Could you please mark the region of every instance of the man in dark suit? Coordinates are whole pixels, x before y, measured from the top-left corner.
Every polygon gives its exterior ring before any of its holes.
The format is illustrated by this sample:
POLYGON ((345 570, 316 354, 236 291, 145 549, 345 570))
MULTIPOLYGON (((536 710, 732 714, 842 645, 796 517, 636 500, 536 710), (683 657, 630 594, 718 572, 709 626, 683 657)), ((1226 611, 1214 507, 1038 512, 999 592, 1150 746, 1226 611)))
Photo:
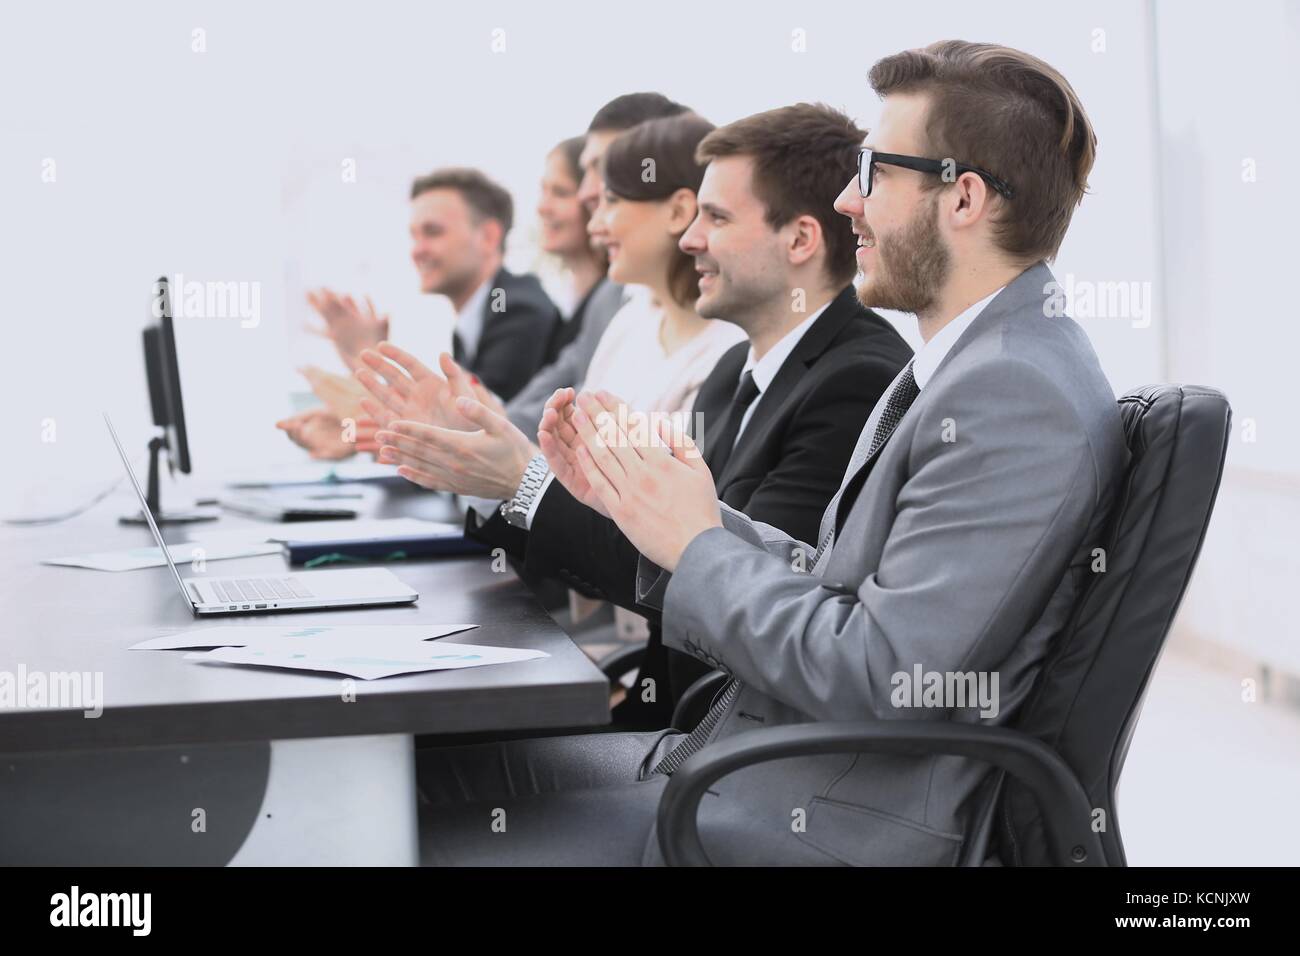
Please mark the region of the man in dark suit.
MULTIPOLYGON (((700 145, 700 161, 708 163, 699 194, 699 216, 680 240, 700 274, 699 314, 740 325, 750 338, 724 355, 700 390, 692 417, 722 499, 795 535, 813 536, 827 500, 833 495, 868 413, 912 353, 890 323, 859 304, 850 281, 856 272, 854 238, 846 220, 832 210, 836 194, 854 169, 854 155, 865 133, 843 114, 825 107, 803 104, 758 114, 714 131, 700 145)), ((511 514, 509 504, 527 475, 530 442, 521 434, 509 437, 519 449, 491 483, 482 478, 508 430, 485 409, 471 412, 483 430, 466 434, 409 422, 393 423, 378 439, 393 438, 379 458, 403 464, 403 474, 426 486, 499 499, 505 506, 481 505, 469 521, 470 531, 524 559, 526 575, 556 575, 581 592, 632 608, 637 552, 608 520, 573 501, 561 485, 548 483, 532 515, 511 514)), ((627 727, 666 727, 675 700, 702 668, 688 655, 665 651, 654 628, 635 691, 615 715, 627 727)))
POLYGON ((455 360, 505 401, 517 394, 544 362, 547 346, 561 317, 534 275, 512 275, 502 264, 505 241, 513 221, 513 202, 508 192, 476 169, 448 167, 419 178, 412 184, 411 254, 424 292, 447 295, 457 312, 452 348, 455 360))
MULTIPOLYGON (((743 342, 724 355, 704 384, 694 407, 694 420, 707 423, 701 443, 720 501, 802 539, 813 538, 827 501, 834 493, 870 407, 912 354, 890 323, 859 305, 851 285, 833 299, 780 366, 776 374, 752 405, 742 434, 733 439, 736 401, 751 347, 743 342)), ((644 613, 634 589, 638 552, 612 522, 578 502, 560 485, 551 485, 533 515, 523 554, 527 573, 553 573, 580 592, 644 613)), ((689 655, 663 647, 658 620, 652 620, 649 640, 633 691, 613 713, 621 726, 647 729, 668 726, 675 703, 687 687, 710 669, 689 655)), ((519 547, 519 540, 501 533, 502 518, 497 517, 470 532, 498 545, 519 547)))

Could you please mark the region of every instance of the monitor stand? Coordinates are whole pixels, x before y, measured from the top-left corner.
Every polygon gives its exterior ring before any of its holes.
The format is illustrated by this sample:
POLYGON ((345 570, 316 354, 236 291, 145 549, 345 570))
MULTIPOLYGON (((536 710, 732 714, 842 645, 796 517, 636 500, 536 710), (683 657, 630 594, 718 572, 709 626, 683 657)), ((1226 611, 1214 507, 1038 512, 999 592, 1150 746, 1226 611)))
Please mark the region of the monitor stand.
MULTIPOLYGON (((169 446, 165 437, 155 436, 149 443, 150 457, 146 495, 146 501, 156 524, 160 525, 169 524, 192 523, 217 519, 221 515, 217 509, 209 508, 182 509, 169 511, 162 508, 160 502, 160 489, 159 460, 161 451, 169 446)), ((147 523, 143 512, 137 511, 120 516, 119 520, 121 524, 142 525, 147 523)))

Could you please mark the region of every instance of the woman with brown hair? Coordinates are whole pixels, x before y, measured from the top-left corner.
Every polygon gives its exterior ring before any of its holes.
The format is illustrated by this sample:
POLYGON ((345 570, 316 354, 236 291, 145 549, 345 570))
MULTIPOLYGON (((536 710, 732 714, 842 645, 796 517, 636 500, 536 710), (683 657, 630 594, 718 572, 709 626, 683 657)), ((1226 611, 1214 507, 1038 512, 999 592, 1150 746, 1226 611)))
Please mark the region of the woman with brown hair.
POLYGON ((695 159, 696 146, 715 127, 694 113, 646 121, 620 135, 610 145, 604 157, 605 193, 593 217, 593 229, 605 242, 611 281, 648 288, 652 306, 650 322, 643 310, 626 310, 615 317, 603 336, 592 359, 584 385, 589 390, 606 389, 622 397, 634 410, 687 416, 699 388, 723 352, 746 337, 737 326, 700 317, 694 307, 700 293, 693 258, 679 250, 678 241, 697 215, 696 193, 703 177, 703 167, 695 159))

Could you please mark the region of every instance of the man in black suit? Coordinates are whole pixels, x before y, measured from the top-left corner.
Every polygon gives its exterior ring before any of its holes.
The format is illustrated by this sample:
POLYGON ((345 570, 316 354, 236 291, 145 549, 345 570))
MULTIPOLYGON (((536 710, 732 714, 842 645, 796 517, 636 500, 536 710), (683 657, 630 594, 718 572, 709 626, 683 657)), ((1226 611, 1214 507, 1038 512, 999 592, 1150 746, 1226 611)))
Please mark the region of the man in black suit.
MULTIPOLYGON (((912 354, 890 323, 860 305, 850 282, 856 272, 854 235, 832 206, 843 183, 854 174, 857 149, 865 134, 844 115, 826 107, 801 104, 755 115, 716 130, 700 144, 700 160, 709 163, 699 193, 699 216, 680 240, 700 274, 699 314, 741 325, 750 339, 725 354, 700 390, 692 419, 722 500, 791 534, 814 538, 823 510, 839 484, 867 415, 912 354)), ((540 477, 526 437, 478 404, 464 401, 459 408, 479 431, 461 432, 410 421, 391 423, 377 434, 381 460, 400 464, 402 474, 427 487, 505 500, 500 508, 485 507, 470 516, 469 531, 522 557, 527 573, 555 574, 580 591, 642 612, 633 595, 637 552, 611 522, 573 500, 561 485, 540 477)), ((635 691, 615 714, 620 723, 640 728, 667 725, 674 700, 701 669, 692 658, 663 648, 654 629, 635 691)))
POLYGON ((547 347, 561 317, 534 275, 512 275, 502 264, 505 241, 513 220, 513 202, 508 192, 476 169, 448 167, 419 178, 412 184, 411 253, 424 292, 447 295, 457 312, 453 341, 453 358, 505 401, 516 395, 545 361, 547 347))

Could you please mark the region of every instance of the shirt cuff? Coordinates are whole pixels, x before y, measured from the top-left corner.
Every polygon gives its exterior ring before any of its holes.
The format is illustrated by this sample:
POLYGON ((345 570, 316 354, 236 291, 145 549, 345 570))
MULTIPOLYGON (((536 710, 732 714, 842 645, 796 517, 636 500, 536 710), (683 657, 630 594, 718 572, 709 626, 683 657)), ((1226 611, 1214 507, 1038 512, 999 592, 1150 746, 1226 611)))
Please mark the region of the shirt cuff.
POLYGON ((490 520, 494 515, 498 513, 503 501, 499 499, 490 499, 473 496, 461 496, 462 502, 467 506, 468 510, 473 511, 477 517, 477 526, 480 526, 490 520))

